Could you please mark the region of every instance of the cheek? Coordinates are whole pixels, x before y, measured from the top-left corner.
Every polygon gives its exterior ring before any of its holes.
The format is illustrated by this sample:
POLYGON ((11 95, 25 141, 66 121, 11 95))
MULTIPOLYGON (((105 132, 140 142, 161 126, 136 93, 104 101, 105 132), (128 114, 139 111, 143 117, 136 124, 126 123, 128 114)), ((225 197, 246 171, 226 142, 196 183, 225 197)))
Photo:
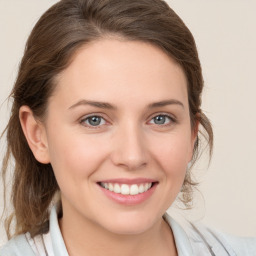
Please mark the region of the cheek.
POLYGON ((79 135, 75 135, 67 131, 67 132, 62 131, 62 133, 57 136, 53 136, 50 140, 49 148, 50 156, 51 163, 57 179, 60 180, 63 178, 67 179, 68 177, 76 182, 81 181, 81 178, 90 176, 100 165, 105 157, 106 153, 104 147, 100 141, 91 138, 87 136, 79 135))
POLYGON ((168 136, 167 135, 165 139, 161 139, 161 143, 154 143, 155 147, 151 146, 153 157, 156 161, 156 168, 161 171, 161 178, 160 182, 163 186, 162 197, 160 201, 159 199, 159 204, 162 204, 165 209, 167 209, 172 205, 180 191, 184 182, 185 177, 187 168, 187 161, 190 150, 189 136, 186 137, 186 133, 182 133, 182 135, 174 134, 168 136))
POLYGON ((175 173, 179 174, 182 170, 186 170, 187 164, 189 160, 190 156, 191 148, 191 144, 188 138, 183 134, 183 136, 169 136, 162 140, 162 143, 157 143, 159 144, 154 143, 153 151, 155 156, 155 159, 158 159, 158 163, 162 166, 162 169, 169 173, 169 172, 175 174, 175 173))

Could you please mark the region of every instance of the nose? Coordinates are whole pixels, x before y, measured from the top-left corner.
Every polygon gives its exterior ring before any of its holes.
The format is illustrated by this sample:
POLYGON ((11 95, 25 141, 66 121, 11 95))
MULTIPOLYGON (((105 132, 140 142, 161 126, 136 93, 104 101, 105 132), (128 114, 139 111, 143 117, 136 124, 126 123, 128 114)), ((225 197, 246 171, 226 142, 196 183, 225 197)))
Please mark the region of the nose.
POLYGON ((115 136, 112 154, 112 161, 115 165, 123 167, 128 170, 136 170, 140 169, 144 167, 148 164, 148 156, 145 138, 144 139, 143 132, 137 127, 135 127, 132 125, 127 126, 123 129, 120 128, 116 133, 115 136))

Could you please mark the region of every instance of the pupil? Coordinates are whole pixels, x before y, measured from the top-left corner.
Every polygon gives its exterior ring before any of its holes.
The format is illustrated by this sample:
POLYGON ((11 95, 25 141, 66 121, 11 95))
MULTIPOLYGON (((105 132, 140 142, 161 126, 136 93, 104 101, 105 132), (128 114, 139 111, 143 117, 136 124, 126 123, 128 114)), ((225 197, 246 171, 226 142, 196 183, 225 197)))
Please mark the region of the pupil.
POLYGON ((162 115, 155 117, 154 119, 156 124, 164 124, 165 122, 165 116, 160 116, 162 115))
POLYGON ((95 117, 91 117, 89 120, 90 125, 97 126, 95 125, 99 125, 101 120, 100 117, 94 116, 95 117))

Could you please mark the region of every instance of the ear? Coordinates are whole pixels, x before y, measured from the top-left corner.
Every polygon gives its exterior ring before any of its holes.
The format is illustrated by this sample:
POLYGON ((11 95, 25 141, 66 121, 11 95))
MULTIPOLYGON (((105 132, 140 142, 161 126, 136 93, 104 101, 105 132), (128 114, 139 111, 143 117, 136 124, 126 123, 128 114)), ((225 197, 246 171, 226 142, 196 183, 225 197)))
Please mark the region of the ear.
POLYGON ((42 123, 38 120, 36 120, 31 109, 27 106, 22 106, 19 111, 19 117, 23 132, 25 136, 29 146, 35 157, 38 162, 45 164, 51 163, 50 162, 47 139, 45 128, 42 123))

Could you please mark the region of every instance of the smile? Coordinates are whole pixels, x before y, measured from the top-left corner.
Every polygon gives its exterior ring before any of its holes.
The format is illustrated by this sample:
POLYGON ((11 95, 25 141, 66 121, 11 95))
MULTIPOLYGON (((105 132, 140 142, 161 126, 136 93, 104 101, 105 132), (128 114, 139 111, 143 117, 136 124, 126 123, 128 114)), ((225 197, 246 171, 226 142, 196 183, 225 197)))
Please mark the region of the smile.
POLYGON ((122 179, 115 179, 100 181, 96 183, 105 196, 116 203, 128 206, 134 206, 142 203, 149 200, 160 183, 156 180, 146 178, 142 178, 130 179, 120 178, 122 179))
POLYGON ((147 191, 151 188, 153 184, 152 182, 148 183, 140 184, 126 184, 108 183, 100 182, 100 186, 108 190, 117 194, 128 195, 137 195, 143 193, 147 191))

